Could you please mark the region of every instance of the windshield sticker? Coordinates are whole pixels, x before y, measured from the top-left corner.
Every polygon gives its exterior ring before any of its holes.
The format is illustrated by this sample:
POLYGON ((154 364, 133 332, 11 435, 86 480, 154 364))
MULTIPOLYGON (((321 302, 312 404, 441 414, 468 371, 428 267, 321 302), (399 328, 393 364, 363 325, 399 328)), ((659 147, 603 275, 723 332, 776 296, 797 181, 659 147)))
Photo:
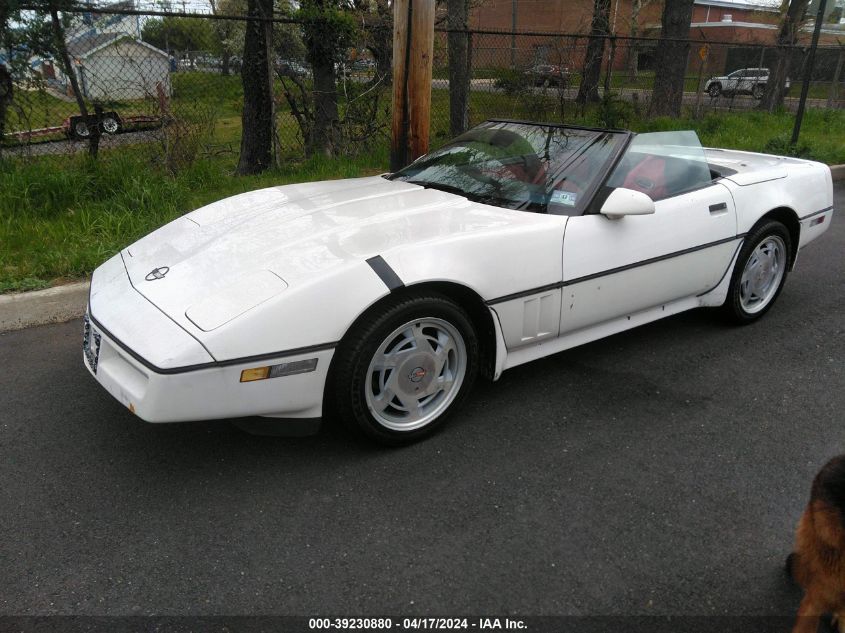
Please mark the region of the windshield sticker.
POLYGON ((552 192, 550 203, 560 204, 568 206, 575 206, 577 199, 577 193, 557 190, 552 192))

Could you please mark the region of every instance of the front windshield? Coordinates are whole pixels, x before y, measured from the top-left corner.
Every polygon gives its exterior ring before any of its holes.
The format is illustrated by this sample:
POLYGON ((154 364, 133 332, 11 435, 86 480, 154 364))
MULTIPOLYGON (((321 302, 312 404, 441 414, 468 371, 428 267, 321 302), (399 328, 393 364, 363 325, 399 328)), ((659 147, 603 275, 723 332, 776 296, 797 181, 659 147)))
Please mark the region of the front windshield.
POLYGON ((475 201, 511 209, 567 215, 577 215, 583 212, 595 188, 602 179, 611 161, 622 148, 628 137, 627 133, 524 123, 490 121, 470 130, 441 148, 422 157, 390 178, 462 195, 475 201))

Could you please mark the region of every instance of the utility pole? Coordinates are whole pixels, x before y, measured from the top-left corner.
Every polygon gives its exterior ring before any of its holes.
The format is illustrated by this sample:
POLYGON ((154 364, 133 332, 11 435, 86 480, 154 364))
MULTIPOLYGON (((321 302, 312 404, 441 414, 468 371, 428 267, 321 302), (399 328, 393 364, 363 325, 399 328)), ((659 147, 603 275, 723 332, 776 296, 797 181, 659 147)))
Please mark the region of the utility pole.
POLYGON ((428 151, 429 142, 434 33, 435 0, 394 0, 393 75, 393 110, 391 148, 391 171, 397 171, 428 151))
POLYGON ((815 53, 817 48, 821 29, 824 18, 827 0, 820 0, 815 22, 811 45, 804 78, 802 84, 802 89, 792 135, 791 142, 793 146, 797 144, 804 113, 814 62, 815 53))

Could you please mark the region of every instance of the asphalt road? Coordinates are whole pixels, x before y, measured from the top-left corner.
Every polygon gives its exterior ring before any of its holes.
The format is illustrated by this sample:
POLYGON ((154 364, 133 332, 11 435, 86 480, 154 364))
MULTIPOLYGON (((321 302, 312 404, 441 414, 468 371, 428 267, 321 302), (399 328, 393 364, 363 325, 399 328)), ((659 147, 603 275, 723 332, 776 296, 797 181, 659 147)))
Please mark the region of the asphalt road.
MULTIPOLYGON (((781 570, 815 472, 832 455, 843 452, 845 325, 845 223, 838 217, 821 240, 805 250, 776 307, 759 323, 743 329, 725 325, 709 310, 687 313, 506 372, 497 384, 480 384, 462 414, 437 436, 404 450, 376 448, 330 426, 311 438, 259 438, 242 433, 225 422, 155 426, 137 420, 93 382, 81 364, 79 321, 0 335, 0 614, 194 614, 367 614, 792 615, 800 598, 781 570)), ((845 209, 845 187, 838 187, 836 207, 845 209)))

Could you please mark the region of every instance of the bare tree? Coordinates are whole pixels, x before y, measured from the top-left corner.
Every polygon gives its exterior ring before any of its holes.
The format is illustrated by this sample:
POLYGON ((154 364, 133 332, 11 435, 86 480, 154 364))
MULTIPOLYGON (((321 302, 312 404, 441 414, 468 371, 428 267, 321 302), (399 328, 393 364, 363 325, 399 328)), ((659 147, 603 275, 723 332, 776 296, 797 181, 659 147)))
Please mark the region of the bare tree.
POLYGON ((604 52, 605 40, 610 34, 609 30, 610 0, 594 0, 594 8, 591 22, 590 35, 587 47, 579 90, 576 100, 580 105, 589 102, 596 102, 600 100, 598 89, 604 52))
POLYGON ((653 92, 649 111, 653 115, 679 116, 683 100, 684 86, 690 46, 688 40, 694 0, 666 0, 661 19, 662 28, 656 51, 656 67, 658 71, 655 76, 653 92))
POLYGON ((274 127, 270 43, 272 39, 272 21, 259 19, 272 17, 273 0, 248 0, 248 16, 252 18, 246 25, 243 63, 241 73, 244 95, 244 103, 242 113, 242 135, 239 161, 237 171, 241 174, 259 173, 270 167, 272 162, 273 134, 274 127))
MULTIPOLYGON (((215 37, 210 47, 215 52, 220 53, 221 63, 221 74, 230 75, 233 56, 242 52, 244 43, 244 23, 232 20, 217 19, 212 21, 211 27, 215 37)), ((212 11, 215 15, 226 14, 239 14, 243 12, 243 0, 209 0, 212 11)))
POLYGON ((653 0, 631 0, 630 37, 628 62, 629 74, 632 79, 638 77, 638 70, 640 46, 636 39, 639 35, 640 19, 640 12, 653 0))
POLYGON ((469 0, 448 0, 447 6, 448 14, 448 29, 449 88, 450 108, 450 131, 452 136, 456 136, 464 132, 469 126, 469 103, 470 79, 468 30, 469 0))
POLYGON ((800 29, 810 0, 783 0, 781 7, 782 17, 777 41, 776 58, 770 73, 765 92, 759 106, 761 109, 771 112, 782 106, 786 90, 786 82, 790 69, 791 54, 794 47, 797 43, 800 29))
POLYGON ((389 0, 355 0, 355 8, 362 17, 361 21, 364 27, 365 45, 372 55, 375 63, 374 83, 390 83, 392 79, 393 9, 389 0))
POLYGON ((334 154, 337 144, 337 133, 339 117, 336 81, 335 64, 343 62, 347 47, 352 43, 356 29, 352 6, 345 1, 331 0, 301 0, 299 15, 303 20, 304 37, 308 60, 311 64, 313 75, 313 113, 314 121, 311 131, 310 138, 306 138, 306 150, 309 154, 320 153, 330 156, 334 154))

